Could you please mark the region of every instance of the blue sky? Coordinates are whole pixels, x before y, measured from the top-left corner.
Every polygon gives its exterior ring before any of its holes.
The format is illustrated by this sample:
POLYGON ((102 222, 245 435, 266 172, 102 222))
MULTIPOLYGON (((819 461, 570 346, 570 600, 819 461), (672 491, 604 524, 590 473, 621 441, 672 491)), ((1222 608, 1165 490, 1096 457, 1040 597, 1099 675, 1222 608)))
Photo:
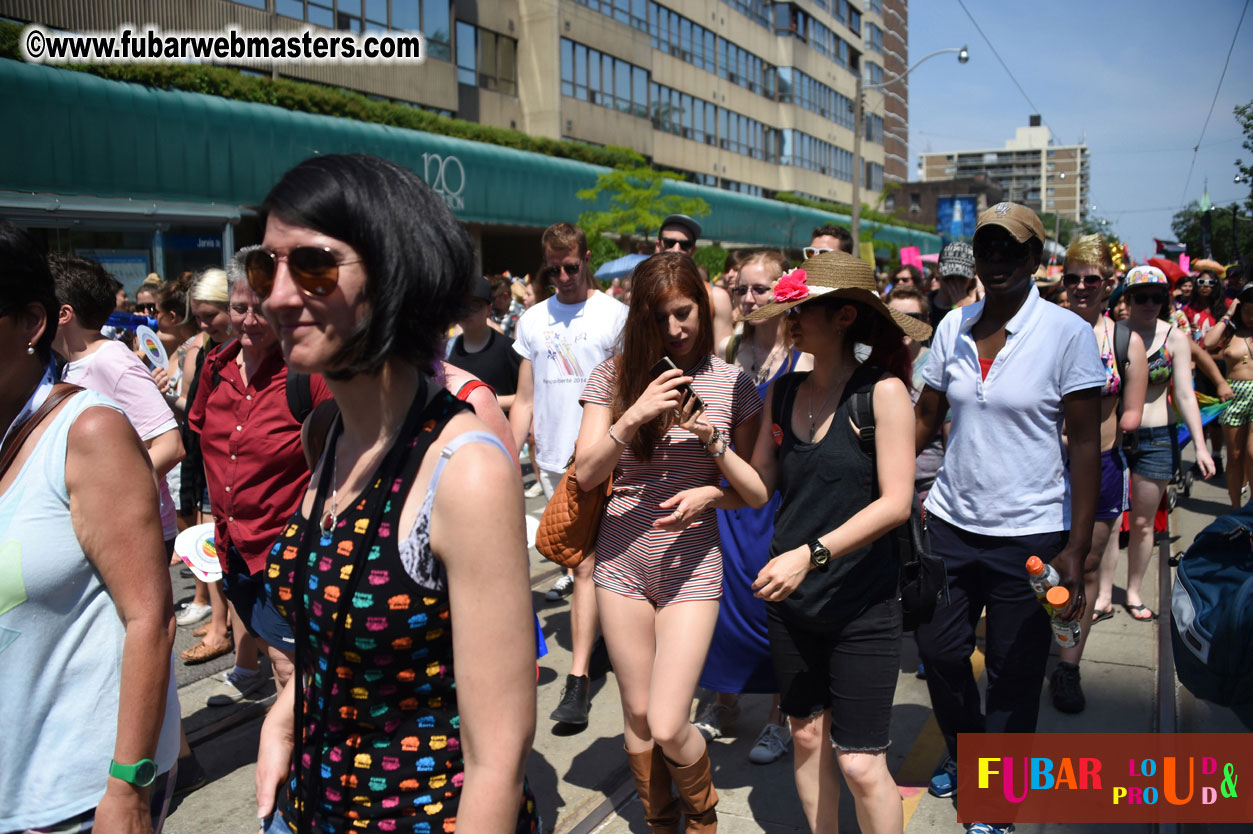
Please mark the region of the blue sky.
POLYGON ((1248 197, 1250 186, 1233 184, 1235 158, 1253 162, 1253 155, 1241 147, 1242 135, 1231 110, 1253 99, 1253 5, 1247 12, 1189 181, 1189 166, 1246 0, 1069 0, 1029 4, 1013 0, 964 0, 966 6, 1032 101, 1034 110, 1001 66, 957 0, 915 0, 909 4, 910 63, 937 49, 968 44, 971 60, 961 66, 954 55, 935 56, 910 75, 910 177, 915 178, 919 153, 1002 146, 1037 111, 1061 145, 1086 141, 1091 153, 1091 200, 1138 260, 1153 253, 1153 238, 1171 238, 1170 218, 1185 202, 1200 198, 1207 176, 1211 197, 1217 205, 1248 197))

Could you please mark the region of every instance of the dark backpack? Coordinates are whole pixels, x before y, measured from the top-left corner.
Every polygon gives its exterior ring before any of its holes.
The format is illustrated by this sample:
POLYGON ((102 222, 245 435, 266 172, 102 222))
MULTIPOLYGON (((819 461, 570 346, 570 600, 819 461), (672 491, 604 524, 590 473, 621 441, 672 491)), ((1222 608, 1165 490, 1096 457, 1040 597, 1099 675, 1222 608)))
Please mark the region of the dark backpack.
MULTIPOLYGON (((924 512, 916 491, 912 499, 910 519, 889 533, 900 568, 900 589, 904 631, 910 631, 930 622, 941 599, 948 603, 947 572, 942 558, 932 555, 924 512)), ((875 462, 875 425, 873 407, 873 382, 851 394, 850 409, 857 429, 861 450, 875 462)), ((874 481, 874 494, 877 494, 877 477, 874 481)))
POLYGON ((1242 508, 1216 519, 1197 536, 1179 562, 1171 602, 1171 627, 1174 658, 1178 679, 1193 695, 1220 705, 1234 707, 1247 726, 1253 731, 1253 501, 1242 508))

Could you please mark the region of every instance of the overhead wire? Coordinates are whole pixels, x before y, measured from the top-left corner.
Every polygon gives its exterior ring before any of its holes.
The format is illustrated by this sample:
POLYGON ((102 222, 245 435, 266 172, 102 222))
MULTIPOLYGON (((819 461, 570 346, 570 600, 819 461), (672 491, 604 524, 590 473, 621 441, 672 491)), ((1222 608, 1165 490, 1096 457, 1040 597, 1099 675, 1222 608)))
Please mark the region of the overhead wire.
POLYGON ((1250 0, 1246 0, 1236 27, 1233 36, 1215 92, 1198 140, 1193 149, 1193 153, 1179 206, 1182 207, 1186 202, 1191 177, 1193 173, 1198 153, 1211 117, 1229 65, 1230 59, 1237 41, 1238 33, 1241 27, 1249 6, 1250 0))
POLYGON ((1033 112, 1041 115, 1041 122, 1053 133, 1053 129, 1043 117, 1042 112, 1033 102, 988 37, 983 31, 968 8, 962 0, 956 0, 993 54, 1024 98, 1031 107, 1033 112))

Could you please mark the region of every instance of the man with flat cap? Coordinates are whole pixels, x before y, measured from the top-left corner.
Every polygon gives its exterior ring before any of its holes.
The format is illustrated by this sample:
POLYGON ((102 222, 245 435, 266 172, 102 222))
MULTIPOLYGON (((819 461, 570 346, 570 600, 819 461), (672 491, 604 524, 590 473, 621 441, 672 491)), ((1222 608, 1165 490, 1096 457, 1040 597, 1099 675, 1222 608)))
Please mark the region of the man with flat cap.
MULTIPOLYGON (((684 214, 671 214, 663 220, 655 246, 655 252, 681 252, 691 256, 702 231, 701 225, 693 218, 684 214)), ((707 284, 707 289, 710 293, 713 311, 714 345, 721 344, 732 336, 733 328, 732 303, 727 289, 707 284)))
MULTIPOLYGON (((1041 262, 1045 233, 1037 214, 1024 206, 1003 201, 981 213, 973 240, 974 269, 986 291, 983 300, 950 311, 935 333, 916 411, 919 450, 933 437, 950 408, 953 420, 945 458, 925 503, 933 552, 945 559, 951 598, 917 634, 931 701, 950 754, 932 778, 930 791, 937 796, 952 796, 956 783, 957 734, 979 732, 1034 732, 1051 638, 1050 622, 1027 580, 1025 562, 1033 554, 1052 564, 1072 597, 1062 616, 1068 620, 1084 614, 1083 575, 1096 510, 1100 479, 1099 400, 1105 374, 1092 328, 1077 316, 1042 299, 1032 279, 1041 262), (982 612, 986 613, 986 713, 971 666, 976 627, 982 612)), ((1004 823, 985 825, 987 834, 1009 830, 1004 823)))

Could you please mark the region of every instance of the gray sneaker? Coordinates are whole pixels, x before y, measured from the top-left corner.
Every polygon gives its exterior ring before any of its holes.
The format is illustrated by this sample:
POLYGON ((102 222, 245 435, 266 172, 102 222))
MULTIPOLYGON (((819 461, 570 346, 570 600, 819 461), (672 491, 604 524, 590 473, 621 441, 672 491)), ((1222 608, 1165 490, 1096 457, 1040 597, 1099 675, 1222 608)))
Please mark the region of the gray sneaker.
POLYGON ((229 706, 239 702, 250 696, 266 683, 269 678, 259 672, 249 676, 235 675, 231 669, 221 672, 213 676, 216 686, 213 692, 207 697, 206 702, 209 707, 229 706))
POLYGON ((733 734, 735 723, 740 713, 739 705, 727 705, 712 699, 705 707, 693 723, 706 741, 712 741, 727 735, 733 734))
POLYGON ((747 755, 751 763, 758 764, 768 764, 778 760, 787 752, 792 742, 790 728, 786 725, 767 723, 763 728, 754 746, 747 755))

